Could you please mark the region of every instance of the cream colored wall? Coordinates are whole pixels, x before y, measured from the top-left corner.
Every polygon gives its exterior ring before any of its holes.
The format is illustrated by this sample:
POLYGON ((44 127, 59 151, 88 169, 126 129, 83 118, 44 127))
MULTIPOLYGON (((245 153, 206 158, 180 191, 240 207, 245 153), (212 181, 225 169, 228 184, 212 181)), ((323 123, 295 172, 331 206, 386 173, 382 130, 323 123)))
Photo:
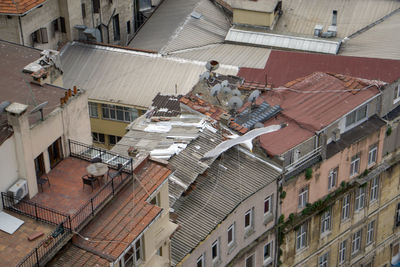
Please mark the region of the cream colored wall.
MULTIPOLYGON (((15 147, 15 143, 14 136, 11 136, 0 145, 0 192, 7 192, 8 188, 12 186, 19 178, 17 161, 15 147)), ((0 209, 3 209, 2 203, 0 203, 0 209)))
POLYGON ((274 14, 272 13, 268 13, 253 11, 237 9, 233 9, 233 23, 236 24, 243 24, 260 26, 264 26, 268 27, 271 26, 274 20, 274 14))

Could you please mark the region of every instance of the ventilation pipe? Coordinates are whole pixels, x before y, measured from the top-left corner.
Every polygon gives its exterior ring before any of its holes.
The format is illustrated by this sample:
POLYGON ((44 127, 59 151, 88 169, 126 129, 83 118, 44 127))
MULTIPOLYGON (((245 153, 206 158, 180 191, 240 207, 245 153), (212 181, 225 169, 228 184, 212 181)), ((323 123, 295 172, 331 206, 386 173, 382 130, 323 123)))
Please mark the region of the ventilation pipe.
POLYGON ((337 26, 337 13, 338 11, 337 10, 333 10, 332 19, 332 26, 337 26))

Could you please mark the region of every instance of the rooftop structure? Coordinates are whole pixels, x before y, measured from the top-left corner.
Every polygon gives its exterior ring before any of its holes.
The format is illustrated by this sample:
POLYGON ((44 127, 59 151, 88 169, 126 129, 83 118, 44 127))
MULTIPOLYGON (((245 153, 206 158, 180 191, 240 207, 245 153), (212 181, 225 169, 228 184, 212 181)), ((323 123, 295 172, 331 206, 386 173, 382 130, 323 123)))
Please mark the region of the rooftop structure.
MULTIPOLYGON (((66 46, 61 53, 61 59, 64 72, 64 82, 65 86, 76 85, 88 91, 90 101, 94 100, 117 104, 123 104, 146 109, 151 106, 152 100, 158 93, 178 95, 187 93, 197 81, 200 74, 204 72, 204 68, 205 62, 192 61, 173 58, 165 58, 160 55, 110 47, 77 43, 73 43, 66 46)), ((219 71, 223 74, 237 74, 238 67, 220 65, 219 71)))
POLYGON ((241 0, 231 0, 230 3, 231 7, 235 9, 240 9, 256 11, 263 12, 273 12, 278 2, 278 0, 258 0, 260 1, 245 0, 239 1, 241 0))
POLYGON ((226 34, 229 29, 230 24, 223 12, 210 1, 206 0, 183 0, 175 1, 167 0, 162 2, 154 12, 154 14, 149 18, 130 42, 129 47, 156 51, 163 54, 169 52, 218 43, 223 43, 226 34))

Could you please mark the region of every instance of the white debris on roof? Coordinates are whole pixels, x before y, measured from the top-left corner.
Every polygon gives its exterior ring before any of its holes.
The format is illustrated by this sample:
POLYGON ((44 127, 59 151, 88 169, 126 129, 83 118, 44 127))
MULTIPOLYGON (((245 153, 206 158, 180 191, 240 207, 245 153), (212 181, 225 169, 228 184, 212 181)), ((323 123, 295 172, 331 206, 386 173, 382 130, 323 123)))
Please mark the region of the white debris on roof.
POLYGON ((179 154, 179 152, 186 148, 187 145, 185 144, 181 144, 177 143, 179 144, 173 144, 169 147, 165 149, 155 149, 151 151, 150 152, 151 157, 166 159, 168 159, 172 156, 176 154, 179 154))

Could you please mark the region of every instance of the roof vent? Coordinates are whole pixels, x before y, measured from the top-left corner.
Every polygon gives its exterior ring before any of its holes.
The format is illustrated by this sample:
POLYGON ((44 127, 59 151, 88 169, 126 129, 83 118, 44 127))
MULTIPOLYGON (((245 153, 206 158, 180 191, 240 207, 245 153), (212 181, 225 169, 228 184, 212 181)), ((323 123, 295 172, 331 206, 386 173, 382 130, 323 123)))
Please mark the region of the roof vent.
POLYGON ((338 11, 337 10, 333 10, 332 21, 332 26, 336 26, 337 24, 337 15, 338 11))
POLYGON ((191 17, 196 19, 200 19, 202 16, 202 14, 195 11, 194 10, 191 14, 191 17))
POLYGON ((320 37, 323 31, 323 26, 318 24, 316 26, 315 24, 314 31, 314 36, 316 37, 320 37))

